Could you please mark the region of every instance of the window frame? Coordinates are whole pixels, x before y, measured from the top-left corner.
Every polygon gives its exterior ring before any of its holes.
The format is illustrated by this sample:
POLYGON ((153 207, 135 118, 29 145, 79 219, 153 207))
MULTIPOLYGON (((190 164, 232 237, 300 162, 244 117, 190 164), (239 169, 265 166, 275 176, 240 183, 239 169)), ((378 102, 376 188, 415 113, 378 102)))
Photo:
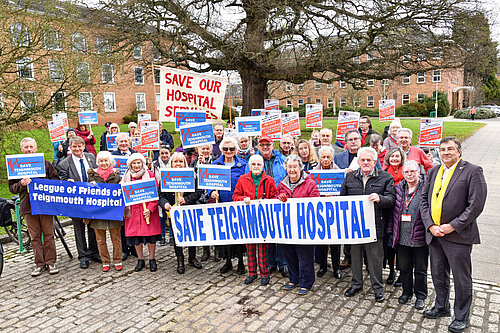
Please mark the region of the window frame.
POLYGON ((92 92, 79 92, 79 101, 80 111, 84 112, 89 111, 93 111, 93 105, 92 92), (88 94, 90 98, 89 97, 90 104, 90 108, 88 108, 84 105, 82 103, 82 95, 86 95, 84 94, 88 94))
POLYGON ((340 107, 347 106, 347 98, 345 97, 340 97, 339 104, 340 107))
POLYGON ((422 103, 423 103, 426 96, 426 94, 424 93, 417 93, 417 102, 422 103), (421 95, 422 97, 422 98, 420 97, 421 95))
POLYGON ((97 36, 96 39, 96 53, 100 55, 107 54, 109 54, 111 51, 111 47, 109 39, 104 36, 97 36))
POLYGON ((49 50, 57 51, 61 51, 62 49, 62 40, 61 35, 58 30, 54 29, 55 28, 51 28, 44 31, 43 42, 44 49, 49 50), (55 35, 53 36, 48 36, 49 33, 55 33, 55 35), (53 44, 54 40, 56 42, 53 44), (56 46, 53 45, 55 44, 56 46))
POLYGON ((291 92, 292 90, 293 84, 289 82, 285 82, 285 89, 283 89, 287 92, 291 92))
POLYGON ((20 80, 25 81, 33 81, 35 80, 34 73, 33 58, 29 57, 25 57, 18 59, 16 62, 17 75, 20 80), (28 73, 31 75, 27 77, 23 75, 22 75, 22 73, 28 73))
POLYGON ((432 81, 433 83, 437 83, 441 82, 442 78, 442 74, 441 70, 433 70, 432 77, 432 81), (438 77, 440 79, 435 79, 438 77), (438 74, 435 73, 439 72, 438 73, 438 74))
POLYGON ((117 112, 116 98, 116 94, 113 92, 103 92, 103 97, 104 111, 107 113, 117 112), (113 106, 115 108, 111 109, 110 109, 106 107, 110 105, 106 103, 107 99, 106 96, 112 96, 113 106))
POLYGON ((304 105, 304 99, 298 99, 297 102, 297 107, 299 107, 303 105, 304 105))
POLYGON ((102 83, 107 84, 114 84, 114 71, 113 64, 102 64, 101 67, 101 73, 102 83), (105 77, 105 68, 106 66, 109 70, 110 69, 111 80, 106 80, 105 77))
POLYGON ((143 92, 137 92, 135 93, 136 103, 136 110, 139 111, 147 111, 146 98, 146 94, 143 92), (139 106, 139 102, 144 104, 142 109, 139 106), (137 98, 141 96, 142 96, 143 101, 139 100, 142 98, 137 98))
POLYGON ((133 48, 133 54, 132 54, 134 59, 137 60, 142 60, 143 58, 143 48, 141 44, 137 45, 136 44, 133 48), (136 50, 139 50, 139 53, 136 57, 136 50))
POLYGON ((367 96, 367 107, 369 108, 373 108, 375 107, 375 103, 374 96, 367 96))
POLYGON ((53 59, 48 59, 48 71, 49 77, 52 82, 60 82, 64 81, 65 77, 64 68, 61 60, 53 59), (57 77, 58 71, 60 69, 61 77, 57 77))
POLYGON ((344 89, 348 88, 347 87, 347 82, 342 80, 339 80, 339 88, 344 89))
POLYGON ((417 84, 424 84, 426 81, 426 77, 425 72, 420 72, 418 73, 417 74, 417 84))
POLYGON ((53 107, 54 113, 65 112, 67 111, 67 99, 66 92, 62 91, 59 91, 55 92, 51 92, 51 100, 53 107), (58 94, 62 94, 62 109, 58 109, 56 103, 55 95, 60 95, 58 94))
POLYGON ((71 35, 71 47, 73 52, 78 53, 84 53, 88 52, 88 44, 86 36, 82 33, 80 32, 76 32, 71 35), (80 38, 83 45, 82 44, 82 49, 79 49, 77 46, 79 43, 81 41, 76 38, 80 38))
POLYGON ((141 66, 135 66, 134 69, 134 81, 135 85, 143 85, 145 84, 144 75, 144 68, 141 66), (141 76, 142 82, 138 81, 138 70, 142 71, 141 72, 141 76))
POLYGON ((402 105, 409 104, 411 102, 410 99, 410 94, 401 94, 402 101, 402 105), (407 99, 404 97, 407 96, 407 99), (406 99, 406 103, 405 101, 406 99))
POLYGON ((20 103, 21 111, 24 115, 25 114, 29 111, 30 111, 30 108, 34 110, 35 108, 36 110, 37 102, 36 91, 21 91, 19 96, 20 98, 20 103), (28 94, 32 94, 33 98, 34 105, 32 106, 27 106, 24 99, 23 100, 23 95, 28 94))
POLYGON ((83 83, 91 83, 91 77, 90 68, 90 64, 87 62, 79 62, 75 65, 77 66, 76 75, 78 82, 83 83), (87 71, 87 76, 85 80, 84 81, 83 77, 79 77, 82 72, 82 70, 78 67, 80 67, 82 66, 86 67, 87 71))
POLYGON ((411 75, 402 75, 402 84, 407 85, 411 84, 411 75))

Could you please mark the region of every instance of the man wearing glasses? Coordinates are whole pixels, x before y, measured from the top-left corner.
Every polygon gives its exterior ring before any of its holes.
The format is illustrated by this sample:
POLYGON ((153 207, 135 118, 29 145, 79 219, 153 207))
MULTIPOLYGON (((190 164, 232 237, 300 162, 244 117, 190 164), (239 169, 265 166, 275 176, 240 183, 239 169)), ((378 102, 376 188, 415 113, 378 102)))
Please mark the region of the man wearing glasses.
POLYGON ((449 303, 450 287, 450 268, 453 274, 455 295, 454 308, 455 318, 447 329, 452 332, 463 332, 469 325, 470 308, 472 301, 472 270, 471 257, 472 245, 480 243, 477 219, 484 207, 487 194, 487 188, 482 168, 463 160, 460 141, 454 137, 446 137, 441 140, 439 149, 443 165, 432 168, 428 173, 422 192, 421 213, 426 232, 426 241, 429 246, 431 273, 436 293, 435 306, 423 312, 424 317, 432 319, 451 316, 449 303))
POLYGON ((369 116, 361 116, 359 122, 359 132, 361 135, 361 146, 364 147, 370 147, 370 139, 373 134, 381 135, 376 131, 372 127, 371 121, 369 116))

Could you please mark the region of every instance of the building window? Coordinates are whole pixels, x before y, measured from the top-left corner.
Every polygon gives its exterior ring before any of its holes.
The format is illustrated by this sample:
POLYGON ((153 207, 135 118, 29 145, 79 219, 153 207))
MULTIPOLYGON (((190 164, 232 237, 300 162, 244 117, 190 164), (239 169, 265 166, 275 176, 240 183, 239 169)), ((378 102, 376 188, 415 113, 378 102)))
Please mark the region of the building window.
POLYGON ((402 84, 410 84, 410 75, 403 75, 402 78, 402 84))
POLYGON ((410 95, 408 94, 402 94, 402 103, 403 105, 406 104, 410 103, 410 95))
POLYGON ((433 78, 432 82, 441 82, 441 70, 433 70, 433 78))
POLYGON ((372 108, 374 107, 374 96, 367 96, 367 107, 372 108))
POLYGON ((137 60, 142 60, 142 45, 135 45, 133 49, 133 58, 137 60))
POLYGON ((303 91, 304 89, 304 84, 298 84, 297 87, 297 91, 303 91))
POLYGON ((161 54, 158 48, 154 45, 152 47, 152 55, 153 61, 160 61, 161 59, 161 54))
POLYGON ((426 59, 427 58, 425 53, 421 53, 421 52, 417 54, 417 60, 420 61, 425 61, 426 59))
POLYGON ((417 73, 417 83, 425 83, 425 73, 417 73))
POLYGON ((374 86, 374 84, 375 80, 373 79, 368 79, 367 82, 367 86, 374 86))
POLYGON ((49 59, 48 62, 49 76, 52 81, 56 82, 60 82, 64 81, 64 72, 62 64, 63 63, 59 60, 55 60, 49 59))
POLYGON ((137 85, 143 85, 144 83, 144 72, 143 67, 134 67, 134 71, 135 83, 137 85))
POLYGON ((86 38, 82 33, 78 32, 75 32, 77 33, 72 34, 71 38, 72 44, 72 48, 73 52, 82 53, 87 52, 87 42, 86 38))
POLYGON ((355 79, 353 85, 352 83, 353 88, 357 89, 361 89, 361 80, 359 79, 355 79))
POLYGON ((10 27, 10 34, 11 42, 13 47, 17 47, 24 46, 24 47, 29 46, 29 45, 31 41, 31 36, 27 26, 21 23, 13 23, 10 27))
POLYGON ((353 106, 356 107, 360 107, 360 103, 361 101, 360 97, 353 97, 353 106))
POLYGON ((287 108, 291 108, 292 106, 292 101, 290 100, 286 100, 286 106, 287 108))
POLYGON ((104 106, 105 112, 116 112, 116 106, 115 93, 113 92, 105 92, 103 93, 104 101, 104 106))
POLYGON ((418 93, 417 96, 417 102, 422 103, 423 103, 426 96, 424 93, 418 93))
POLYGON ((345 89, 343 88, 347 88, 347 85, 345 81, 341 80, 339 82, 340 88, 345 89))
POLYGON ((111 47, 108 39, 104 37, 100 36, 99 35, 96 39, 96 50, 97 54, 106 54, 110 52, 111 51, 111 47))
POLYGON ((315 98, 315 104, 321 104, 321 98, 315 98))
POLYGON ((359 56, 355 56, 353 59, 353 62, 356 64, 360 64, 361 62, 360 58, 359 56))
POLYGON ((136 93, 136 110, 139 111, 146 111, 146 98, 145 93, 136 93))
POLYGON ((114 82, 114 78, 113 65, 111 64, 102 64, 102 82, 108 84, 113 84, 114 82))
POLYGON ((159 85, 160 83, 160 69, 154 69, 154 77, 155 85, 159 85))
POLYGON ((92 93, 90 92, 80 92, 79 94, 80 110, 83 111, 91 111, 93 110, 92 93))
POLYGON ((389 79, 383 79, 382 78, 381 83, 383 86, 388 86, 389 84, 389 79))
POLYGON ((77 78, 80 83, 90 83, 90 69, 89 64, 85 62, 80 62, 82 63, 77 63, 77 69, 76 74, 77 78))
POLYGON ((303 105, 304 103, 304 99, 298 99, 297 107, 298 106, 299 107, 303 105))
POLYGON ((404 54, 403 57, 403 62, 406 63, 410 62, 411 60, 411 54, 404 54))
POLYGON ((332 89, 333 88, 333 84, 331 83, 327 83, 327 89, 332 89))
POLYGON ((62 49, 61 37, 58 31, 54 29, 49 29, 44 32, 43 43, 44 41, 44 48, 48 50, 56 50, 58 51, 62 49))
POLYGON ((316 90, 320 90, 321 88, 321 82, 316 82, 315 80, 314 85, 314 89, 316 90))
POLYGON ((345 97, 340 97, 340 106, 342 107, 347 105, 347 98, 345 97))
POLYGON ((156 107, 158 112, 160 109, 160 98, 161 94, 160 93, 156 93, 156 107))
POLYGON ((374 60, 373 59, 373 56, 371 54, 367 54, 366 57, 367 62, 370 61, 374 60))
POLYGON ((333 107, 334 103, 334 99, 332 97, 328 97, 330 98, 327 98, 327 108, 333 107))
POLYGON ((36 96, 35 92, 31 91, 22 91, 20 95, 20 104, 22 112, 23 113, 28 113, 28 112, 32 113, 35 111, 36 107, 36 96))
POLYGON ((442 59, 442 48, 440 47, 435 47, 433 51, 433 58, 434 60, 438 60, 442 59))
POLYGON ((53 107, 54 105, 54 112, 59 113, 57 112, 62 112, 66 111, 66 96, 65 92, 52 92, 52 98, 51 96, 53 107))
POLYGON ((288 82, 286 82, 285 85, 285 91, 288 92, 292 91, 292 84, 288 82))
POLYGON ((18 77, 23 80, 34 80, 34 75, 32 58, 26 57, 25 57, 18 60, 17 61, 17 67, 18 77))

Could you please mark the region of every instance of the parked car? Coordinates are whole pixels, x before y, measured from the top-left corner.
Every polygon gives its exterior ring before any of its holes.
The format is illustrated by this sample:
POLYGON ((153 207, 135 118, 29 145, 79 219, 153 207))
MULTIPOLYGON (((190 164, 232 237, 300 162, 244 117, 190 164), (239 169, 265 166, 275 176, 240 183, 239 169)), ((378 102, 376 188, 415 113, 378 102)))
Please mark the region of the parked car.
POLYGON ((500 116, 500 106, 499 106, 495 104, 487 104, 479 106, 479 108, 483 108, 491 110, 498 116, 500 116))

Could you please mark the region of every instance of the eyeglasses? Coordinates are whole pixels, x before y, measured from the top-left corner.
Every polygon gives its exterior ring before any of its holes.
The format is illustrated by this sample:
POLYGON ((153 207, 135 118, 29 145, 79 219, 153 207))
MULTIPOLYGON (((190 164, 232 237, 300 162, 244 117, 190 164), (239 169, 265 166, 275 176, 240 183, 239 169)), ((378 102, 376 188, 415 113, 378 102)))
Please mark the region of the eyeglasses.
POLYGON ((357 138, 353 138, 347 139, 347 142, 352 142, 360 140, 360 139, 358 136, 357 138))
POLYGON ((405 174, 417 173, 420 171, 418 170, 407 170, 402 173, 405 174))
POLYGON ((273 144, 269 143, 265 144, 266 143, 261 143, 258 145, 265 147, 269 147, 273 144))
POLYGON ((222 150, 227 152, 228 151, 234 152, 236 149, 235 147, 223 147, 222 150))

